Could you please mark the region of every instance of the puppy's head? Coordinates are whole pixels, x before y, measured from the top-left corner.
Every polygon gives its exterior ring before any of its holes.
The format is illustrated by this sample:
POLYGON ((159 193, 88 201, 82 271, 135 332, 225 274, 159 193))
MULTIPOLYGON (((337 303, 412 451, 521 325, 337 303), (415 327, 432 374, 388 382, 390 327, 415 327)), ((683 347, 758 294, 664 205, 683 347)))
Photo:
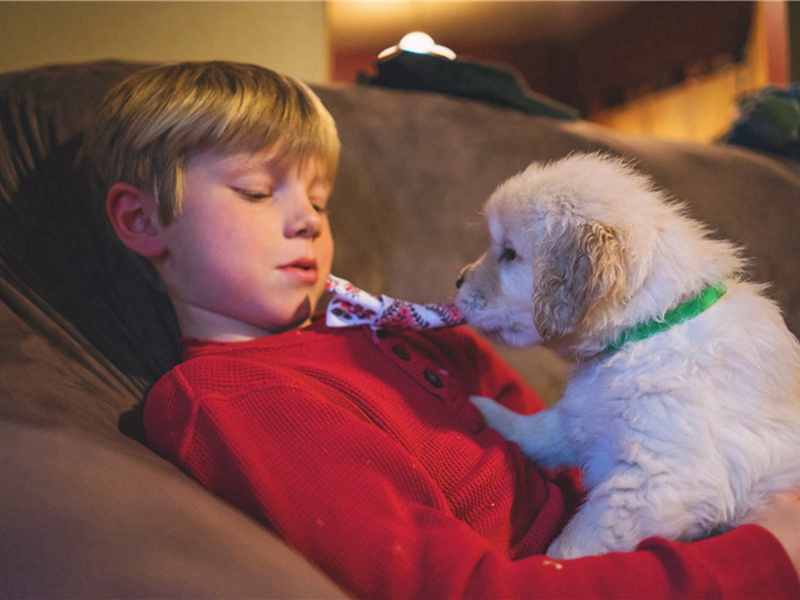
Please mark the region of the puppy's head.
POLYGON ((543 342, 557 344, 562 340, 580 339, 602 330, 613 314, 626 300, 632 287, 639 285, 646 269, 646 251, 637 256, 629 248, 647 246, 649 233, 655 229, 646 214, 635 216, 629 213, 637 198, 651 194, 649 181, 635 173, 620 161, 603 156, 578 154, 548 165, 535 164, 502 184, 488 200, 485 212, 491 239, 490 248, 480 259, 462 271, 456 301, 471 323, 492 337, 513 345, 525 345, 543 342))

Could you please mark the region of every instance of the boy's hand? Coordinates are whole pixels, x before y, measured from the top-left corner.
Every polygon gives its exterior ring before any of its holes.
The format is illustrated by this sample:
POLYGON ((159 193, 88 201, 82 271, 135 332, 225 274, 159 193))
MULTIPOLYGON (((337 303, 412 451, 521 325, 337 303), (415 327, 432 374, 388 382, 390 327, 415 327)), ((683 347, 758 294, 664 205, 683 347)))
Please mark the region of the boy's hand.
POLYGON ((796 571, 800 574, 800 490, 791 492, 785 492, 775 497, 769 504, 754 515, 753 523, 761 526, 767 529, 781 542, 791 559, 796 571))

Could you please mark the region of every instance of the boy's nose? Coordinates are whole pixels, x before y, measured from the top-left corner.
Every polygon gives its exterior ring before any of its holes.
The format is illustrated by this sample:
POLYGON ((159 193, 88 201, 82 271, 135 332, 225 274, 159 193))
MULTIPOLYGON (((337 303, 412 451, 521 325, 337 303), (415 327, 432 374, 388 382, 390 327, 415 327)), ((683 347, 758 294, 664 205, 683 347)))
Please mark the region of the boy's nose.
POLYGON ((307 198, 300 203, 296 211, 292 216, 287 223, 287 235, 290 237, 302 237, 315 238, 320 235, 322 227, 322 217, 309 200, 307 198))

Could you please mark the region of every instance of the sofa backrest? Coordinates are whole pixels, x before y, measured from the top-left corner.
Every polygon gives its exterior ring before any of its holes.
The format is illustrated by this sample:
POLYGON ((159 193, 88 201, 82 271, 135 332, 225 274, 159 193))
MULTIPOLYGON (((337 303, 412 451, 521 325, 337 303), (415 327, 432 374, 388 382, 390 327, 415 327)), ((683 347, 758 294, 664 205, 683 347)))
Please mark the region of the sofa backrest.
POLYGON ((33 338, 23 335, 13 348, 4 349, 4 357, 26 356, 25 347, 46 341, 56 362, 39 365, 40 374, 29 364, 6 371, 6 385, 38 385, 42 393, 19 396, 14 407, 26 418, 44 422, 62 419, 64 410, 90 430, 116 430, 122 417, 137 406, 148 386, 177 359, 176 331, 165 296, 152 287, 92 217, 93 197, 85 171, 76 163, 83 133, 107 87, 134 70, 138 65, 109 62, 49 68, 0 75, 0 276, 6 312, 3 316, 4 345, 11 344, 8 330, 19 325, 7 312, 11 311, 38 334, 33 338), (85 385, 93 385, 104 391, 102 407, 98 407, 97 394, 83 394, 85 385), (90 421, 88 415, 102 416, 105 422, 90 421), (41 384, 46 378, 55 380, 50 387, 41 384), (59 389, 58 398, 46 389, 59 389))

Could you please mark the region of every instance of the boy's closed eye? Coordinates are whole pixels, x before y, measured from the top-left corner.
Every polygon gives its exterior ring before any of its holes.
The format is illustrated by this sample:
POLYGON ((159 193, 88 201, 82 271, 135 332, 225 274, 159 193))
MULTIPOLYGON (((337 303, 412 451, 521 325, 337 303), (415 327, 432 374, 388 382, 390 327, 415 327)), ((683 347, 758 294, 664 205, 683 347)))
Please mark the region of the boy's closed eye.
MULTIPOLYGON (((274 197, 274 192, 271 190, 266 190, 262 191, 236 187, 237 186, 230 186, 232 190, 239 194, 246 199, 255 202, 268 199, 274 197)), ((313 208, 318 214, 327 215, 329 211, 326 205, 327 197, 325 199, 318 201, 313 198, 311 200, 311 204, 313 208)))
POLYGON ((318 214, 325 215, 329 214, 329 210, 327 206, 328 199, 328 195, 326 194, 320 196, 316 196, 310 195, 309 200, 313 208, 318 214))
POLYGON ((231 189, 238 193, 246 199, 255 201, 267 199, 273 197, 274 193, 272 190, 264 190, 264 191, 241 188, 235 186, 231 186, 231 189))

